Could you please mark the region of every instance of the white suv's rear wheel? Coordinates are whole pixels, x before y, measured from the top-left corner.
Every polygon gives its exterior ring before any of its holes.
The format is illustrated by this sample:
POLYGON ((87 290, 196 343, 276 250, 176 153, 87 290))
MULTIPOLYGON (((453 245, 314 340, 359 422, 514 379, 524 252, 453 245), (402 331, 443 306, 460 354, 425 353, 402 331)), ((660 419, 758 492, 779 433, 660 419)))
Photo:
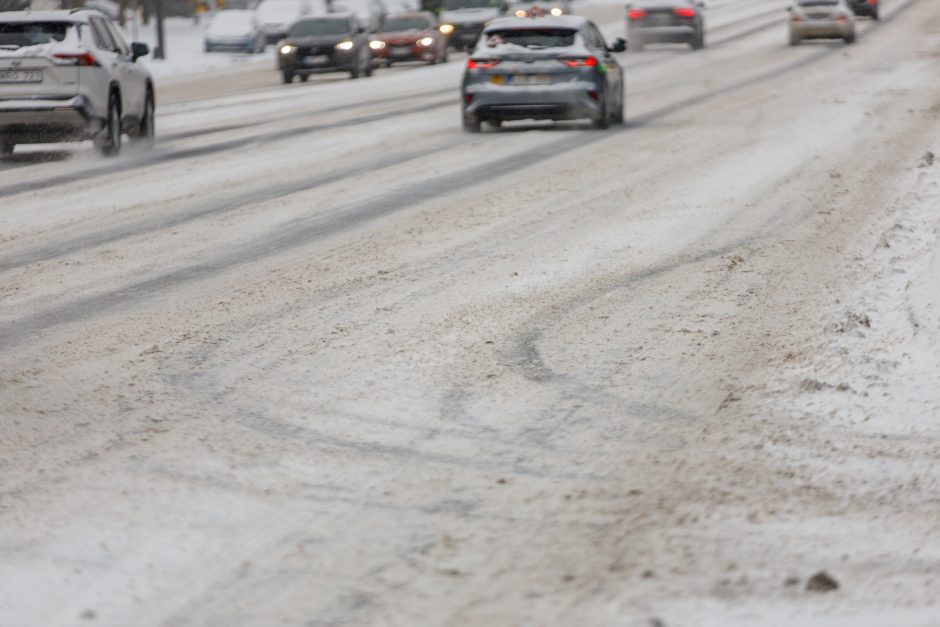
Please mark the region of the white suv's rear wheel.
POLYGON ((134 144, 147 148, 152 148, 154 142, 155 130, 155 110, 153 96, 148 92, 145 105, 144 113, 139 126, 138 134, 132 138, 134 144))
POLYGON ((96 146, 103 156, 115 156, 120 153, 121 145, 121 117, 119 100, 116 93, 112 93, 109 99, 108 111, 106 122, 105 135, 100 140, 96 141, 96 146))

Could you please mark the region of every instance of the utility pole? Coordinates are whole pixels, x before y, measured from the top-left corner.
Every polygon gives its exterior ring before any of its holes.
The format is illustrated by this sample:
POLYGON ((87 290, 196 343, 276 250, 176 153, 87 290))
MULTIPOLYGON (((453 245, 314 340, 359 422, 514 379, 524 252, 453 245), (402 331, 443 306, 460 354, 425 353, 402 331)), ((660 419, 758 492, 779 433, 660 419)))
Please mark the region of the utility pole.
POLYGON ((164 0, 154 0, 156 5, 157 47, 154 53, 154 57, 157 59, 166 59, 164 24, 165 11, 164 0))

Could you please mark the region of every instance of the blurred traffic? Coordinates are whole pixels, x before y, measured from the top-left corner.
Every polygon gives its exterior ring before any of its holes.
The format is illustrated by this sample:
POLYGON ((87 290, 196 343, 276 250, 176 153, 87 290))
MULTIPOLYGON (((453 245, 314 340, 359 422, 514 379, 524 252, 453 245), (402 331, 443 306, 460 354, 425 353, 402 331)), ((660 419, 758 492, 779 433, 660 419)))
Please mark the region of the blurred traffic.
MULTIPOLYGON (((28 0, 0 0, 0 53, 0 146, 4 155, 12 153, 17 145, 92 139, 103 156, 119 154, 123 136, 152 143, 156 120, 155 76, 166 70, 168 52, 176 69, 211 72, 253 54, 273 59, 279 79, 287 84, 321 74, 365 78, 384 68, 444 64, 459 54, 463 70, 459 96, 461 126, 470 133, 520 120, 584 120, 601 129, 623 122, 626 99, 622 55, 684 46, 695 52, 705 48, 710 7, 705 0, 630 0, 623 5, 619 23, 595 22, 576 13, 592 6, 567 0, 422 0, 420 6, 389 6, 386 0, 201 0, 167 0, 130 6, 127 1, 87 0, 84 9, 33 10, 28 0), (151 47, 143 42, 127 43, 156 20, 156 40, 151 47), (194 37, 199 36, 204 59, 188 48, 186 54, 174 50, 194 37), (165 41, 164 21, 192 19, 190 26, 172 21, 169 41, 165 41)), ((792 46, 818 38, 855 42, 857 19, 879 20, 880 0, 794 0, 786 9, 787 43, 792 46)), ((58 0, 34 0, 56 8, 58 0)))

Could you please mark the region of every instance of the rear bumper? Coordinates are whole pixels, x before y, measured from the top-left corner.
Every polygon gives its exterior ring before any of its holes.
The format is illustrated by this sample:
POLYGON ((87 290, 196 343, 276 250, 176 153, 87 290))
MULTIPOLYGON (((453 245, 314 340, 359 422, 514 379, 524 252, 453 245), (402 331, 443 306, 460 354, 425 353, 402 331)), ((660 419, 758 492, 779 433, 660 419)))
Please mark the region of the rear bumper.
POLYGON ((0 101, 0 137, 20 143, 37 143, 89 139, 95 136, 104 126, 104 120, 94 115, 83 96, 76 96, 68 99, 56 100, 12 100, 0 101))
POLYGON ((645 43, 654 43, 658 42, 669 43, 684 43, 693 39, 697 35, 697 30, 694 26, 688 25, 683 25, 679 26, 645 27, 633 27, 628 30, 628 41, 641 41, 645 43))
POLYGON ((847 22, 827 22, 820 23, 805 22, 799 23, 791 23, 791 32, 797 37, 802 39, 825 38, 842 38, 850 36, 854 31, 854 26, 847 22))
POLYGON ((255 41, 253 40, 222 41, 218 40, 205 40, 205 50, 215 50, 224 51, 228 50, 235 51, 252 51, 255 47, 255 41))
POLYGON ((462 91, 465 115, 474 116, 482 120, 550 119, 555 120, 592 118, 599 113, 601 105, 599 99, 602 95, 597 84, 586 81, 574 81, 544 86, 504 86, 485 83, 469 85, 462 91))

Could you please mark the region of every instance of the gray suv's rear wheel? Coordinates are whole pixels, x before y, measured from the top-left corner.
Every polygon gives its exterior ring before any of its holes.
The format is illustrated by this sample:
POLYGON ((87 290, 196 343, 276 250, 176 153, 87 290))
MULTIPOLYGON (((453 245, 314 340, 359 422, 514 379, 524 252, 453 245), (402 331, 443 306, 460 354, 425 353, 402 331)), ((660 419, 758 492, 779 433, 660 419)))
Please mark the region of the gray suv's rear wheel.
POLYGON ((0 140, 0 155, 8 155, 12 154, 15 148, 15 143, 10 141, 0 140))

